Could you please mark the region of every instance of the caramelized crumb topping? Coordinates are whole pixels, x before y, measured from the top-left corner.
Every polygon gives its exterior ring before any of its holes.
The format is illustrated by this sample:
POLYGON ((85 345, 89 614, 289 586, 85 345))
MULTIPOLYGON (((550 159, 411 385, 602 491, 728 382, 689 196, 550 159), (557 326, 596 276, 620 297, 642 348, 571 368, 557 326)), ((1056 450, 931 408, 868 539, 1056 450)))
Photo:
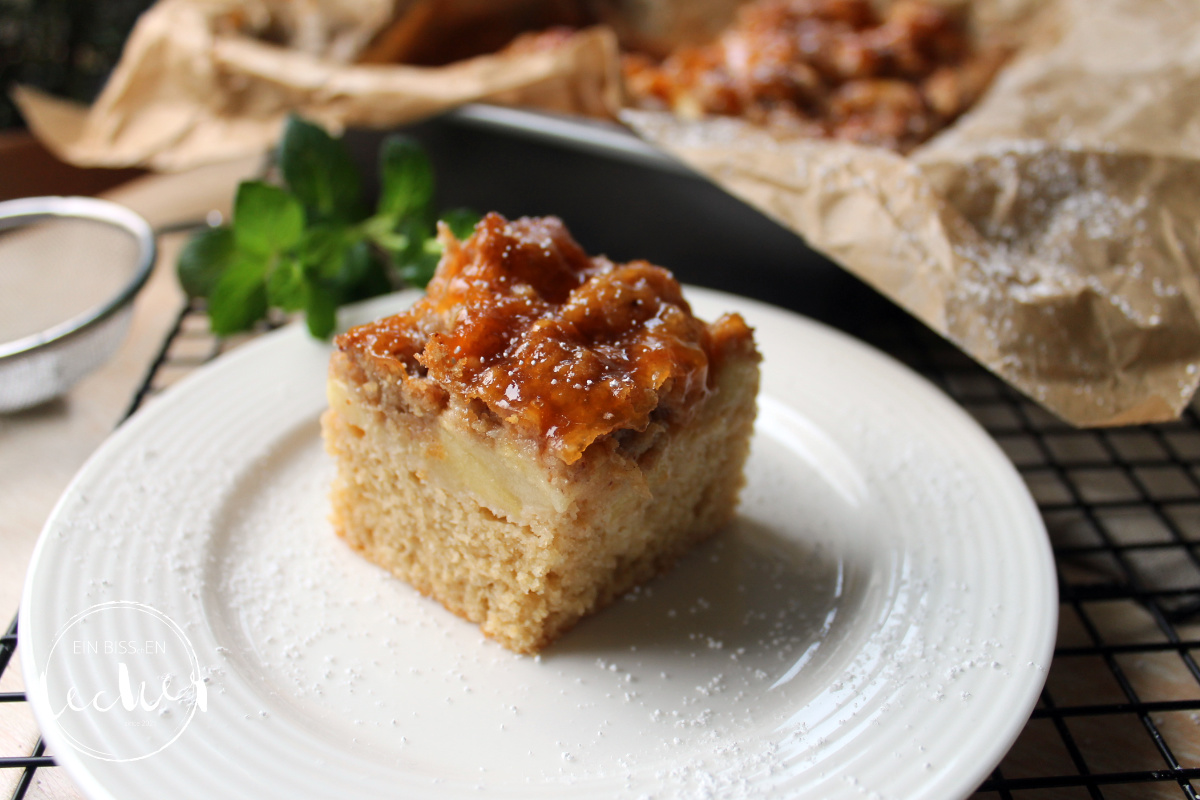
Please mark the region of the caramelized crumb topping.
POLYGON ((751 331, 739 315, 726 315, 710 326, 694 317, 672 274, 643 260, 618 265, 603 257, 588 257, 558 218, 523 218, 511 222, 494 212, 483 219, 469 239, 460 243, 444 226, 438 231, 445 252, 425 297, 406 312, 348 331, 335 341, 341 350, 370 358, 381 371, 431 381, 467 401, 478 401, 519 432, 540 438, 565 463, 574 463, 594 440, 618 430, 644 430, 653 419, 684 421, 711 390, 712 367, 728 352, 754 353, 751 331))
POLYGON ((974 50, 962 17, 926 0, 897 0, 881 15, 869 0, 756 0, 741 7, 735 23, 710 44, 679 48, 660 64, 638 53, 624 56, 625 77, 636 104, 648 108, 668 108, 688 118, 709 114, 741 116, 784 133, 816 137, 824 136, 908 151, 950 123, 981 97, 1008 53, 995 45, 974 50))

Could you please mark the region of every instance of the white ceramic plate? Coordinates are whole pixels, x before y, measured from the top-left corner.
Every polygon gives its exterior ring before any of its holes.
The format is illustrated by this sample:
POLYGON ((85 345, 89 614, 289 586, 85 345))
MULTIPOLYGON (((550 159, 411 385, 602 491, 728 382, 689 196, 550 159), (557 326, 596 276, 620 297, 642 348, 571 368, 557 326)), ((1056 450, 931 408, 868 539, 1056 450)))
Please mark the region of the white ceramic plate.
MULTIPOLYGON (((34 711, 55 756, 91 798, 388 797, 634 797, 963 798, 986 777, 1022 728, 1043 683, 1057 623, 1053 562, 1040 516, 1016 473, 986 434, 954 404, 908 370, 850 338, 785 312, 743 299, 695 289, 688 293, 702 317, 737 309, 754 325, 765 358, 759 420, 739 519, 732 529, 652 585, 580 625, 537 658, 515 656, 351 552, 330 532, 325 495, 331 471, 317 432, 328 349, 295 326, 267 336, 192 376, 123 426, 83 469, 56 509, 37 547, 21 608, 20 647, 34 711)), ((412 299, 400 296, 356 311, 365 319, 412 299)))

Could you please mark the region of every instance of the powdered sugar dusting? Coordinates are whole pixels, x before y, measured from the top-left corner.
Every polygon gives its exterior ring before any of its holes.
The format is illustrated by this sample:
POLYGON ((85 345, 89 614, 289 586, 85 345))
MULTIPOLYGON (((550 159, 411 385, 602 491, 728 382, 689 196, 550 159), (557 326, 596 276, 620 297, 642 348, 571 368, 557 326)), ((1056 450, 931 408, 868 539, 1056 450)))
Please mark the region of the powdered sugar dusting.
MULTIPOLYGON (((954 189, 953 206, 975 230, 955 236, 955 254, 961 263, 949 292, 947 327, 952 338, 1037 398, 1067 412, 1077 421, 1103 419, 1139 393, 1121 386, 1141 380, 1132 365, 1153 363, 1168 352, 1172 361, 1189 357, 1183 342, 1197 339, 1192 302, 1181 287, 1194 283, 1189 271, 1179 272, 1190 257, 1168 251, 1186 247, 1152 196, 1162 178, 1147 163, 1143 188, 1129 178, 1130 156, 1033 142, 1003 142, 974 156, 961 184, 954 189)), ((1183 407, 1198 383, 1186 363, 1179 365, 1178 397, 1164 396, 1168 404, 1183 407)))
MULTIPOLYGON (((295 436, 267 459, 218 523, 226 533, 215 544, 211 582, 221 629, 237 645, 224 652, 228 668, 265 676, 272 695, 260 714, 247 715, 246 724, 269 724, 278 718, 363 750, 366 755, 428 776, 461 775, 465 758, 471 771, 501 784, 585 783, 627 773, 652 776, 672 787, 664 796, 713 797, 757 796, 797 759, 814 766, 839 750, 850 731, 885 717, 898 672, 896 653, 919 659, 929 645, 912 621, 927 614, 928 585, 898 551, 859 549, 889 512, 874 487, 837 442, 781 405, 765 398, 740 518, 732 531, 696 551, 675 570, 590 619, 536 658, 515 656, 343 546, 325 520, 330 467, 315 436, 295 436), (864 630, 864 614, 876 620, 864 630)), ((949 509, 962 491, 952 471, 921 484, 909 501, 949 509)), ((880 468, 884 480, 901 482, 925 450, 919 447, 880 468)), ((928 697, 938 702, 956 683, 957 674, 924 675, 928 697)), ((963 664, 993 663, 993 654, 972 647, 963 664)))

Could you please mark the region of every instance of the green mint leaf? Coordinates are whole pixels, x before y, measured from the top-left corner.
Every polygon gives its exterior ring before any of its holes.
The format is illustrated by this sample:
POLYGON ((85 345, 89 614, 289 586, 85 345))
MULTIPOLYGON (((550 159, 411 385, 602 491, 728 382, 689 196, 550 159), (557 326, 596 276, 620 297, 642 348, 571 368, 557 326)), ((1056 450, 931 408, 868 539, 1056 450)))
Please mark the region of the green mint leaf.
POLYGON ((233 260, 235 252, 235 242, 232 230, 227 226, 203 230, 193 235, 181 252, 177 262, 177 274, 182 287, 189 297, 207 297, 213 290, 217 282, 233 260))
POLYGON ((325 225, 309 229, 299 250, 304 254, 304 271, 310 282, 319 283, 343 303, 387 293, 393 289, 385 264, 368 241, 362 238, 361 231, 351 227, 331 225, 325 225))
POLYGON ((379 214, 365 221, 361 227, 362 234, 369 240, 385 251, 390 252, 400 252, 409 246, 409 239, 406 233, 397 230, 395 220, 385 215, 379 214))
POLYGON ((329 281, 336 280, 343 270, 346 249, 355 236, 351 229, 343 225, 327 223, 313 226, 307 230, 298 249, 301 254, 306 273, 313 278, 329 281))
POLYGON ((392 282, 389 278, 385 261, 380 255, 368 242, 360 240, 349 247, 346 254, 346 267, 342 281, 339 287, 343 302, 351 302, 383 294, 393 290, 392 282))
POLYGON ((372 237, 371 240, 379 247, 388 252, 400 252, 405 250, 409 247, 411 243, 408 237, 402 233, 395 232, 391 233, 382 233, 372 237))
POLYGON ((329 135, 323 128, 292 115, 288 120, 279 148, 279 165, 288 187, 310 212, 310 217, 314 219, 352 221, 361 217, 361 179, 356 165, 342 142, 329 135))
MULTIPOLYGON (((434 176, 428 157, 414 141, 394 136, 384 142, 380 156, 381 192, 378 213, 367 219, 360 201, 361 181, 346 147, 317 126, 294 117, 288 123, 279 152, 279 164, 288 188, 248 181, 237 189, 232 227, 206 231, 190 241, 181 254, 177 268, 182 286, 192 296, 207 296, 211 329, 222 336, 249 328, 274 306, 288 312, 304 309, 310 333, 320 338, 333 333, 338 305, 386 293, 404 279, 409 285, 424 286, 432 275, 443 249, 434 235, 434 176)), ((455 209, 441 217, 459 239, 469 237, 479 216, 455 209)))
POLYGON ((218 336, 226 336, 246 329, 265 316, 268 306, 265 282, 266 262, 251 256, 242 256, 235 259, 217 282, 208 300, 208 309, 211 330, 218 336))
POLYGON ((282 189, 260 181, 248 181, 239 184, 234 205, 233 231, 238 249, 248 253, 264 255, 288 249, 299 242, 304 230, 304 211, 298 200, 282 189))
POLYGON ((445 211, 440 215, 439 220, 447 224, 457 239, 462 240, 472 235, 477 224, 481 219, 480 215, 468 209, 459 208, 445 211))
POLYGON ((338 300, 334 294, 318 283, 309 284, 306 308, 306 323, 309 331, 312 336, 323 339, 328 338, 333 332, 336 326, 336 310, 338 306, 338 300))
POLYGON ((402 259, 414 256, 422 252, 424 244, 429 238, 435 238, 436 232, 432 222, 428 222, 417 216, 404 219, 397 227, 397 232, 405 239, 405 246, 397 252, 397 258, 402 259))
POLYGON ((390 218, 394 223, 404 218, 424 211, 433 197, 434 187, 434 177, 432 165, 424 151, 414 140, 394 134, 383 141, 380 156, 380 173, 381 183, 378 214, 390 218))
POLYGON ((301 263, 297 258, 284 256, 278 259, 267 278, 266 284, 267 298, 271 306, 280 308, 286 312, 298 311, 305 308, 307 301, 307 287, 301 263))
POLYGON ((417 288, 423 288, 430 282, 440 258, 440 253, 421 252, 402 263, 399 268, 399 272, 406 285, 417 288))
POLYGON ((344 253, 343 268, 336 278, 337 287, 342 295, 348 298, 356 294, 356 289, 366 278, 371 268, 373 256, 369 245, 364 241, 359 241, 348 246, 344 253))
POLYGON ((402 221, 399 226, 399 232, 405 237, 406 245, 402 248, 389 252, 399 276, 405 285, 416 287, 424 287, 430 279, 441 255, 440 248, 431 253, 427 247, 428 243, 433 242, 436 248, 437 241, 433 234, 432 226, 419 217, 411 217, 402 221))

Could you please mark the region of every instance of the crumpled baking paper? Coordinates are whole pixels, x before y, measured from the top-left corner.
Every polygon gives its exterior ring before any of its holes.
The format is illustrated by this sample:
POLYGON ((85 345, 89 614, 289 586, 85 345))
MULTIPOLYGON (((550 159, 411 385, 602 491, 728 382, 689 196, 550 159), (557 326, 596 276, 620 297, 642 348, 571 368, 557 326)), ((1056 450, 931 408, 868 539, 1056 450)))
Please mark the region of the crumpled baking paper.
MULTIPOLYGON (((1200 5, 1153 0, 1064 0, 1025 34, 1026 44, 974 110, 933 140, 906 156, 827 141, 781 141, 735 119, 683 124, 666 115, 627 111, 622 118, 644 137, 665 147, 736 195, 783 223, 1060 417, 1079 426, 1122 425, 1176 419, 1200 384, 1200 117, 1200 5)), ((993 25, 1014 24, 1025 10, 1013 6, 1010 18, 994 7, 993 25)))
MULTIPOLYGON (((334 42, 361 41, 335 27, 308 38, 329 43, 323 54, 282 48, 221 27, 234 2, 164 0, 142 19, 108 87, 88 115, 25 91, 19 97, 32 127, 49 146, 74 163, 178 168, 265 149, 277 134, 284 114, 293 109, 331 126, 400 124, 468 101, 487 100, 599 116, 617 115, 637 133, 673 153, 732 193, 781 222, 1060 417, 1083 427, 1173 420, 1189 404, 1200 379, 1200 4, 1156 0, 980 0, 970 6, 973 25, 982 38, 1015 38, 1022 47, 974 109, 939 136, 905 156, 846 143, 780 138, 736 119, 680 120, 668 114, 622 109, 616 36, 607 28, 586 29, 561 48, 486 56, 438 68, 349 64, 333 58, 334 42)), ((670 13, 647 14, 647 0, 614 0, 608 10, 619 15, 628 6, 631 27, 648 20, 648 34, 661 43, 670 13)))
MULTIPOLYGON (((266 151, 277 140, 288 113, 296 112, 336 132, 349 126, 390 127, 437 114, 466 102, 486 101, 594 116, 610 116, 620 105, 621 78, 616 38, 612 31, 601 27, 581 31, 561 47, 475 58, 442 67, 346 63, 361 48, 390 16, 379 14, 380 0, 325 0, 318 2, 243 0, 162 0, 138 20, 117 67, 94 105, 86 113, 24 87, 14 95, 33 133, 60 157, 79 166, 139 165, 167 172, 266 151), (270 33, 283 28, 308 47, 285 47, 250 34, 270 33), (301 23, 294 6, 305 6, 328 24, 301 23), (358 35, 353 35, 346 17, 359 8, 358 35)), ((517 0, 489 0, 495 4, 517 0)))

